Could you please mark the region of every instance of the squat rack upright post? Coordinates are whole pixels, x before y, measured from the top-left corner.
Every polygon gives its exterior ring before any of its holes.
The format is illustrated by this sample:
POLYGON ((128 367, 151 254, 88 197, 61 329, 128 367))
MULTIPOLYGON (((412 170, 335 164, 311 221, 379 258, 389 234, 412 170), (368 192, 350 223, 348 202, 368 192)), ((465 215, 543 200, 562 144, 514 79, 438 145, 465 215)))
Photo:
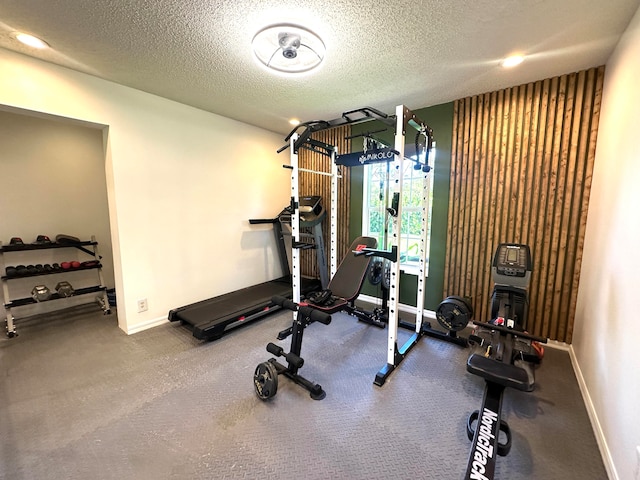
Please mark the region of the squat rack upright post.
MULTIPOLYGON (((300 239, 300 212, 299 203, 300 199, 299 186, 299 172, 302 171, 314 174, 327 175, 331 176, 330 231, 330 277, 333 277, 337 269, 337 214, 338 182, 339 174, 335 158, 338 149, 334 146, 309 139, 302 143, 298 142, 300 136, 296 133, 292 133, 289 139, 290 155, 291 183, 291 201, 292 213, 291 217, 292 239, 292 282, 293 294, 292 299, 297 305, 301 300, 301 283, 300 250, 302 246, 300 239), (303 148, 305 144, 309 145, 313 151, 320 151, 331 158, 331 173, 321 172, 299 168, 298 148, 303 148)), ((297 318, 297 310, 293 314, 294 322, 297 318)))
MULTIPOLYGON (((400 262, 397 256, 393 262, 390 274, 387 362, 376 375, 374 384, 381 387, 388 377, 403 360, 408 353, 426 333, 423 327, 424 290, 426 269, 426 250, 429 222, 428 223, 429 211, 428 206, 431 182, 429 177, 431 170, 428 164, 428 158, 431 147, 431 129, 410 110, 403 105, 398 105, 396 109, 396 125, 394 143, 395 153, 391 171, 390 180, 393 186, 391 198, 398 197, 397 210, 391 215, 393 228, 392 227, 391 245, 392 251, 398 252, 402 226, 403 182, 405 154, 405 144, 407 127, 428 130, 425 163, 422 169, 423 176, 421 228, 421 233, 418 245, 419 264, 416 307, 415 328, 411 337, 399 348, 397 332, 400 322, 398 314, 400 286, 400 262)), ((415 151, 417 163, 419 153, 415 151)), ((403 327, 408 327, 403 321, 403 327)))

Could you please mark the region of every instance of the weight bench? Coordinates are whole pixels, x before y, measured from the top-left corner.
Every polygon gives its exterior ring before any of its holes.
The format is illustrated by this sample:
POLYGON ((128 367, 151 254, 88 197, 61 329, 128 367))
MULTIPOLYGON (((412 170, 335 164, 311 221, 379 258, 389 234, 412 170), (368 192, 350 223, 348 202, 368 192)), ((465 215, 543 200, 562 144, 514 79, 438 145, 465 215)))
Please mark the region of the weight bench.
POLYGON ((371 237, 360 236, 353 241, 350 247, 350 252, 342 260, 335 274, 329 283, 327 289, 309 297, 307 303, 314 308, 329 314, 344 310, 349 305, 356 299, 362 288, 369 266, 371 257, 363 254, 357 256, 356 252, 362 252, 366 249, 375 249, 377 246, 377 240, 371 237), (323 303, 317 302, 316 298, 321 298, 329 294, 328 298, 323 303))
MULTIPOLYGON (((328 284, 327 289, 310 294, 301 305, 312 307, 321 312, 329 315, 342 311, 354 316, 364 322, 385 329, 386 323, 376 315, 357 308, 354 302, 360 293, 366 277, 372 255, 366 250, 377 248, 377 239, 370 237, 360 236, 353 241, 350 247, 350 252, 342 260, 335 274, 328 284)), ((277 339, 281 340, 292 334, 292 327, 279 332, 277 339)))
POLYGON ((291 335, 291 347, 288 353, 281 347, 273 343, 267 344, 267 351, 277 357, 282 357, 287 361, 286 365, 273 358, 258 365, 254 373, 254 386, 257 396, 262 400, 269 400, 275 396, 278 386, 278 376, 282 375, 309 391, 311 398, 318 401, 326 397, 326 393, 319 384, 310 381, 299 374, 299 370, 304 364, 304 359, 300 356, 304 331, 307 326, 314 322, 318 322, 328 325, 331 321, 331 314, 340 311, 345 311, 356 316, 362 320, 373 324, 372 315, 357 309, 353 303, 361 291, 377 242, 375 238, 361 236, 354 240, 350 248, 353 253, 347 254, 340 264, 327 289, 309 296, 317 301, 315 303, 310 299, 298 304, 282 297, 273 297, 274 303, 297 313, 291 327, 278 333, 278 339, 282 340, 291 335))

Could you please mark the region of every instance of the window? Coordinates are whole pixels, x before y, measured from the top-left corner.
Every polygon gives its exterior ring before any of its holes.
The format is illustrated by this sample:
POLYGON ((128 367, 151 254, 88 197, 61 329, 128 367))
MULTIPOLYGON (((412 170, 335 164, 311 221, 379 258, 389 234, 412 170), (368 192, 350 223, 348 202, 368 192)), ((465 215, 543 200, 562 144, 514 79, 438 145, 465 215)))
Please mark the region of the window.
MULTIPOLYGON (((414 163, 410 161, 404 161, 401 231, 398 248, 401 267, 406 273, 417 274, 419 265, 419 246, 422 216, 422 202, 424 173, 420 170, 413 170, 414 163)), ((386 215, 384 201, 386 195, 391 195, 390 190, 387 194, 387 173, 390 163, 377 163, 364 166, 363 205, 363 234, 377 239, 379 248, 384 248, 385 217, 388 221, 387 249, 391 248, 392 226, 391 219, 386 215)), ((428 234, 425 248, 426 252, 425 272, 428 272, 428 266, 431 220, 431 208, 433 197, 433 170, 428 177, 429 184, 428 219, 428 234)), ((428 164, 432 165, 435 157, 435 144, 428 164)))

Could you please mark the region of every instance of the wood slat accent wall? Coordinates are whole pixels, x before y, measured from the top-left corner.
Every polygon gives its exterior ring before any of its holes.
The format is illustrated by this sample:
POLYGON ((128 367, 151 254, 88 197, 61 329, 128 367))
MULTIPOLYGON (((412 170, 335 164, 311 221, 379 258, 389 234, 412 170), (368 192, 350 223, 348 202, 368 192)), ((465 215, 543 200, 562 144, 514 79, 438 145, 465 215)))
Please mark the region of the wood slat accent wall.
POLYGON ((503 241, 530 244, 533 260, 533 271, 529 293, 530 298, 528 329, 531 333, 571 344, 595 151, 604 75, 604 66, 575 73, 459 100, 454 103, 453 141, 444 291, 446 295, 461 295, 471 297, 476 320, 489 320, 492 288, 490 263, 497 245, 503 241))
MULTIPOLYGON (((327 211, 326 217, 322 224, 323 234, 327 260, 327 268, 329 268, 330 256, 330 212, 331 190, 331 177, 304 172, 300 172, 299 181, 300 195, 322 195, 324 205, 327 211)), ((342 177, 339 181, 338 188, 338 226, 337 249, 338 261, 343 258, 346 254, 350 245, 349 232, 350 210, 350 169, 342 168, 340 172, 342 177)), ((337 147, 339 153, 346 153, 351 151, 350 140, 344 139, 351 134, 351 127, 347 125, 313 133, 312 138, 337 147)), ((299 167, 316 171, 331 172, 330 157, 304 149, 299 149, 299 167)), ((315 250, 307 250, 302 252, 301 259, 301 265, 302 275, 320 278, 317 267, 315 250)))

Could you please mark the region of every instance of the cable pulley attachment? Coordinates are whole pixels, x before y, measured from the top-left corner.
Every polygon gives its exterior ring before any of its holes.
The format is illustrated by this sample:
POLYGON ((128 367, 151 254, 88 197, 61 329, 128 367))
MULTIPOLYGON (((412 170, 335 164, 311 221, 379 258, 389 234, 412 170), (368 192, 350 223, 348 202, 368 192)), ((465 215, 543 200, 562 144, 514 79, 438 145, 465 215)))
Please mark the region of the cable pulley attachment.
POLYGON ((413 168, 416 170, 421 170, 427 174, 431 169, 429 163, 429 158, 433 143, 433 133, 431 128, 425 124, 421 124, 416 134, 414 143, 415 145, 415 164, 413 168))

